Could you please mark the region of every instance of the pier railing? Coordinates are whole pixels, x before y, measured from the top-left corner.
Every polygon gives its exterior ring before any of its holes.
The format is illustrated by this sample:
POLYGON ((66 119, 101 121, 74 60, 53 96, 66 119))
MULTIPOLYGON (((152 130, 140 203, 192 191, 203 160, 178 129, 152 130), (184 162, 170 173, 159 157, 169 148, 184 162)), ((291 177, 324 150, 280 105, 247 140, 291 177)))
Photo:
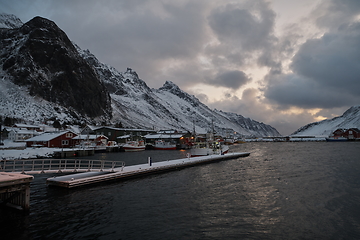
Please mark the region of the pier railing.
POLYGON ((121 161, 90 160, 78 159, 34 159, 30 160, 0 160, 0 172, 10 172, 28 174, 52 173, 73 172, 79 172, 102 171, 109 171, 114 172, 114 168, 119 168, 124 169, 125 163, 121 161))

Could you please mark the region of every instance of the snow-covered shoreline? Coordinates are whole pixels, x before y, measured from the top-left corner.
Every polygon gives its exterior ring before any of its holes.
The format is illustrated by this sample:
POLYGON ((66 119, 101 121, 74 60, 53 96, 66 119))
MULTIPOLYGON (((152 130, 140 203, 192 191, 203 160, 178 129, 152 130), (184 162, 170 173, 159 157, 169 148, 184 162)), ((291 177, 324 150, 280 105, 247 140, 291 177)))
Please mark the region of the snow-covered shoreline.
MULTIPOLYGON (((25 159, 48 158, 50 158, 53 156, 54 152, 59 151, 65 150, 65 149, 57 148, 44 148, 46 147, 38 148, 26 148, 26 146, 25 142, 14 142, 9 140, 5 140, 3 141, 4 145, 0 146, 0 160, 4 160, 25 159)), ((74 150, 72 149, 67 149, 68 150, 74 150)))

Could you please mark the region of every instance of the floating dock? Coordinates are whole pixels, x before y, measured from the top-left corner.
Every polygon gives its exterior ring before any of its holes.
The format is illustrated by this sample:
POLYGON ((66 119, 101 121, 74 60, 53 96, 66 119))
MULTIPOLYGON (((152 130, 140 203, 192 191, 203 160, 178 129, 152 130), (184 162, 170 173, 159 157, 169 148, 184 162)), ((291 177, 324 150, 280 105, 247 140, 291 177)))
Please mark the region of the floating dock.
POLYGON ((143 164, 123 167, 119 168, 115 168, 111 171, 93 172, 80 173, 57 177, 48 178, 46 182, 51 186, 56 186, 68 188, 72 188, 86 185, 108 181, 112 180, 132 178, 155 173, 175 170, 192 166, 202 164, 236 158, 249 156, 251 154, 247 152, 240 153, 230 153, 223 155, 213 155, 197 157, 190 157, 181 159, 164 161, 152 163, 151 158, 149 158, 147 164, 143 164))
POLYGON ((30 183, 34 177, 29 175, 10 173, 0 172, 0 203, 4 205, 27 211, 29 210, 30 202, 30 183))

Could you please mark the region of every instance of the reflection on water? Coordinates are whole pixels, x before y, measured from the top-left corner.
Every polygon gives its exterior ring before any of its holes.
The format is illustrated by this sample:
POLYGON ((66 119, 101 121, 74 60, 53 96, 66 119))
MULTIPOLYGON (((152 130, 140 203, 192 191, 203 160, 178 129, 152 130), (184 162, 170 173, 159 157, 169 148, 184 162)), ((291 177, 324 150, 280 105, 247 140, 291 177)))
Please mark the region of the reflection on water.
MULTIPOLYGON (((12 239, 43 239, 44 237, 54 239, 243 239, 360 239, 360 178, 359 143, 327 143, 249 143, 233 146, 232 151, 248 151, 252 154, 248 157, 223 161, 125 181, 114 182, 76 189, 47 188, 44 181, 53 175, 37 175, 31 187, 31 213, 27 215, 7 210, 0 210, 0 226, 7 230, 2 237, 12 239)), ((137 153, 120 153, 98 154, 93 158, 98 159, 125 161, 127 165, 146 163, 149 156, 155 161, 186 157, 186 151, 145 151, 137 153)))

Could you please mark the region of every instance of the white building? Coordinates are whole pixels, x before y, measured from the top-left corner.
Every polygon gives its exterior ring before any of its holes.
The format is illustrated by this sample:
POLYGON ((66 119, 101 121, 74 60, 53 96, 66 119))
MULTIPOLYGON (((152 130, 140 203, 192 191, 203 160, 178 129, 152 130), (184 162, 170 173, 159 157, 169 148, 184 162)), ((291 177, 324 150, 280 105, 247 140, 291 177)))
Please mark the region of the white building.
POLYGON ((14 142, 19 142, 24 141, 35 136, 39 135, 39 133, 37 131, 33 130, 29 130, 21 128, 12 128, 8 135, 8 138, 14 142))

